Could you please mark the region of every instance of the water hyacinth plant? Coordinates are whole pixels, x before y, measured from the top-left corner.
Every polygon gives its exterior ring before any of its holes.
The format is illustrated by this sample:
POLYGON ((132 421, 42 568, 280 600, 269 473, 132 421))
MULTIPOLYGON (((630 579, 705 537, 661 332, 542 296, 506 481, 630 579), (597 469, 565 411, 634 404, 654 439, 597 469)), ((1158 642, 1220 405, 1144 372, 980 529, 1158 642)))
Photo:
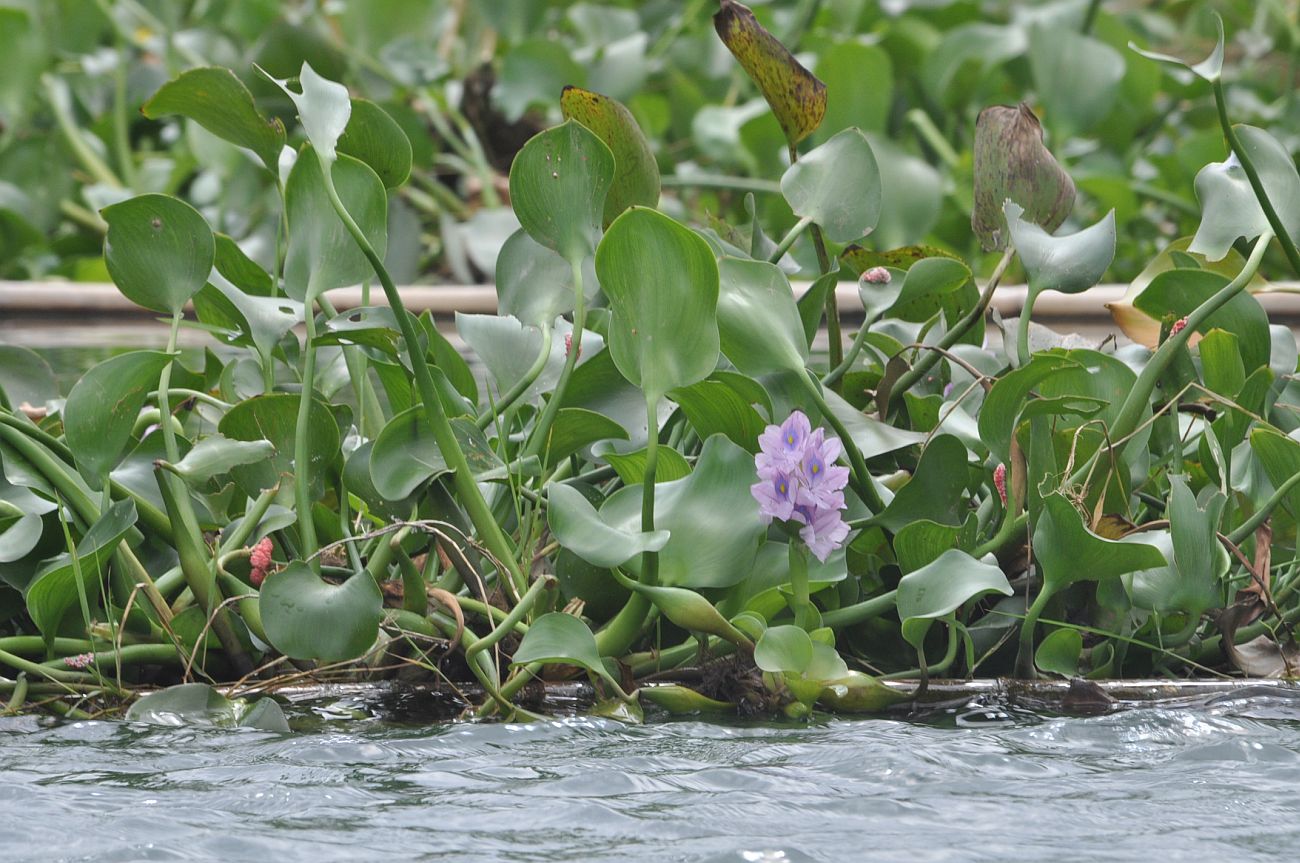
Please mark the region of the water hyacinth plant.
MULTIPOLYGON (((153 191, 103 207, 105 268, 125 297, 170 321, 167 348, 126 352, 93 366, 62 399, 32 395, 50 372, 32 352, 4 349, 24 373, 0 377, 0 682, 13 708, 67 697, 107 707, 151 686, 310 679, 449 681, 472 716, 529 717, 533 681, 588 680, 603 712, 635 720, 646 701, 673 710, 873 711, 916 694, 883 678, 1293 674, 1300 461, 1296 339, 1260 306, 1264 268, 1299 266, 1300 176, 1286 147, 1265 129, 1232 125, 1222 81, 1222 49, 1192 68, 1216 103, 1227 148, 1198 175, 1200 228, 1153 259, 1113 310, 1134 343, 1083 345, 1034 324, 1033 304, 1045 291, 1086 294, 1111 267, 1119 236, 1112 214, 1077 222, 1078 188, 1030 106, 986 107, 975 122, 968 241, 990 249, 991 276, 981 282, 953 249, 877 244, 906 202, 867 135, 852 124, 823 129, 835 95, 741 4, 724 0, 714 28, 770 109, 780 180, 762 188, 784 219, 747 202, 744 221, 691 225, 668 214, 657 162, 637 115, 618 99, 573 85, 557 94, 564 119, 521 144, 507 185, 515 229, 494 261, 498 314, 458 314, 455 331, 483 365, 478 375, 433 318, 408 311, 389 263, 400 233, 390 218, 414 160, 410 127, 308 63, 293 77, 196 65, 163 84, 144 109, 154 121, 215 136, 254 161, 274 190, 280 241, 265 265, 182 199, 153 191), (1016 325, 988 313, 998 283, 1023 271, 1028 299, 1016 325), (224 344, 191 368, 176 349, 182 326, 198 325, 224 344), (273 118, 237 71, 293 109, 273 118), (360 284, 362 305, 337 309, 330 291, 360 284), (856 284, 862 311, 851 319, 835 288, 856 284)), ((1048 129, 1090 128, 1100 115, 1041 75, 1048 129)), ((1114 53, 1091 34, 1069 32, 1086 56, 1114 53)), ((232 707, 188 688, 167 696, 232 707)))

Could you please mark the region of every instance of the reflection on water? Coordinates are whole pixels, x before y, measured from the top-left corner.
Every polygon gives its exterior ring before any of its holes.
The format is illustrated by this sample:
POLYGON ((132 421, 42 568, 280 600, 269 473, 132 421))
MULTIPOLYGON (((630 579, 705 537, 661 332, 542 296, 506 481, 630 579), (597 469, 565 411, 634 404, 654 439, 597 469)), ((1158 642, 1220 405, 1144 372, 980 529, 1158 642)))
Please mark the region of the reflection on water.
POLYGON ((0 822, 8 826, 0 859, 117 861, 195 859, 302 861, 344 860, 565 861, 1132 860, 1271 860, 1300 841, 1295 790, 1300 780, 1300 713, 1294 700, 1271 697, 1221 700, 1198 708, 1137 710, 1090 718, 1037 717, 1004 706, 974 705, 923 721, 825 719, 807 726, 671 722, 635 727, 582 717, 525 725, 429 725, 350 719, 336 706, 297 716, 294 735, 140 726, 106 722, 56 724, 29 718, 0 720, 0 822))

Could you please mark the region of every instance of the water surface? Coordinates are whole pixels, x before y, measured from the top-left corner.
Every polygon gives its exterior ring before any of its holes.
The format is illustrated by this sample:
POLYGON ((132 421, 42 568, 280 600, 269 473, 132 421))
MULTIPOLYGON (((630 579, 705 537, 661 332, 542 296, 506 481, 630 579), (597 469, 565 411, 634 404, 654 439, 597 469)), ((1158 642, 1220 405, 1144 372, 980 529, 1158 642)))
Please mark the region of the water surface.
POLYGON ((0 719, 0 860, 220 860, 274 863, 389 860, 488 861, 1067 861, 1276 860, 1300 846, 1300 700, 1269 695, 1177 709, 1148 708, 1091 718, 1042 717, 993 706, 970 706, 921 721, 825 719, 804 726, 678 721, 628 727, 608 720, 573 718, 535 724, 417 724, 356 717, 336 705, 290 715, 295 734, 147 726, 113 722, 56 723, 32 718, 0 719))

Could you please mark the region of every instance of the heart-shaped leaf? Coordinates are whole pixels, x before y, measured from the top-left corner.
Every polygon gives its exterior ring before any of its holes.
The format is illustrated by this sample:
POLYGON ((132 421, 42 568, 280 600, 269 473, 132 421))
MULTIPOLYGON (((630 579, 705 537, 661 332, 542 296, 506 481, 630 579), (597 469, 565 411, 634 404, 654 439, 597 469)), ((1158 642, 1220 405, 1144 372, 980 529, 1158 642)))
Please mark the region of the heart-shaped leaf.
POLYGON ((559 612, 551 612, 540 617, 532 623, 512 657, 513 664, 519 665, 537 662, 570 664, 578 666, 608 681, 614 682, 602 660, 594 636, 589 628, 577 617, 559 612))
POLYGON ((229 700, 207 684, 187 683, 150 693, 132 704, 124 717, 129 721, 168 726, 214 726, 224 728, 243 727, 288 734, 291 730, 279 705, 269 697, 260 698, 250 704, 243 699, 229 700))
POLYGON ((1043 144, 1043 133, 1040 123, 1028 105, 1021 103, 1018 107, 994 106, 984 109, 977 119, 974 147, 974 204, 971 221, 972 228, 985 250, 1004 249, 1009 238, 1003 207, 1005 201, 1010 200, 1022 207, 1024 219, 1051 232, 1062 224, 1072 209, 1075 196, 1074 182, 1043 144))
MULTIPOLYGON (((427 480, 450 473, 450 469, 438 447, 422 406, 417 405, 394 416, 376 438, 370 457, 370 476, 375 489, 388 500, 402 500, 427 480)), ((468 418, 456 417, 449 422, 471 468, 479 478, 502 467, 502 463, 480 429, 468 418)))
POLYGON ((754 657, 755 663, 761 670, 772 673, 801 674, 808 668, 813 659, 813 642, 806 631, 795 625, 780 625, 767 628, 755 642, 754 657))
POLYGON ((1074 234, 1061 237, 1052 236, 1036 225, 1022 220, 1024 210, 1010 199, 1004 207, 1012 241, 1027 272, 1031 297, 1048 289, 1070 294, 1082 292, 1098 283, 1114 258, 1116 243, 1115 217, 1113 209, 1099 222, 1074 234))
POLYGON ((412 160, 411 144, 404 131, 383 108, 365 99, 352 99, 351 113, 344 131, 337 141, 337 152, 352 156, 368 165, 387 188, 394 189, 402 185, 410 175, 412 160))
POLYGON ((574 86, 565 86, 561 94, 560 105, 564 118, 575 120, 591 131, 605 143, 614 157, 615 170, 605 202, 603 222, 607 226, 629 206, 638 205, 654 208, 658 204, 660 192, 660 174, 654 155, 644 134, 629 110, 620 102, 610 97, 574 86))
POLYGON ((670 534, 665 529, 651 532, 630 531, 609 525, 580 492, 571 487, 557 483, 549 486, 547 502, 547 516, 550 529, 562 546, 592 564, 607 568, 619 566, 645 551, 660 551, 668 541, 670 534))
POLYGON ((881 205, 881 181, 876 159, 866 138, 860 130, 853 128, 840 132, 802 157, 787 169, 781 179, 781 191, 795 214, 802 218, 809 218, 820 227, 827 238, 835 242, 849 242, 864 237, 874 229, 879 218, 881 205))
POLYGON ((135 351, 113 357, 94 366, 73 385, 63 411, 66 439, 88 483, 97 489, 102 476, 117 465, 129 445, 133 426, 149 393, 157 389, 160 372, 173 358, 169 354, 153 351, 135 351))
POLYGON ((279 119, 266 117, 257 110, 252 96, 244 85, 229 69, 217 67, 203 67, 189 70, 165 84, 142 106, 141 111, 145 116, 153 119, 172 114, 178 114, 189 118, 224 140, 253 151, 272 174, 277 174, 278 161, 285 142, 285 130, 279 119))
POLYGON ((896 603, 904 637, 914 647, 920 648, 933 621, 951 614, 967 602, 989 593, 1012 594, 1012 588, 1000 568, 978 560, 963 551, 951 549, 929 564, 904 576, 899 583, 896 603))
MULTIPOLYGON (((1236 156, 1232 153, 1226 161, 1207 164, 1196 176, 1195 189, 1202 208, 1202 219, 1188 251, 1203 254, 1209 261, 1218 261, 1224 257, 1239 236, 1251 240, 1272 229, 1236 156)), ((1300 175, 1291 156, 1278 140, 1260 128, 1237 124, 1234 128, 1243 148, 1256 168, 1263 188, 1288 234, 1294 239, 1300 231, 1300 175)))
MULTIPOLYGON (((918 302, 932 297, 948 295, 965 285, 971 278, 971 273, 965 263, 945 256, 936 256, 918 260, 909 267, 902 279, 897 298, 891 306, 918 302)), ((865 307, 868 307, 868 298, 872 297, 872 308, 873 312, 888 295, 888 286, 872 284, 860 281, 859 290, 865 307), (884 294, 883 298, 876 300, 876 294, 884 294)), ((896 276, 891 282, 898 281, 896 276)))
POLYGON ((778 267, 764 261, 753 261, 723 256, 718 265, 720 281, 717 310, 721 350, 736 367, 747 375, 756 376, 779 371, 802 372, 808 357, 808 346, 788 278, 778 267))
POLYGON ((713 17, 715 29, 721 39, 762 92, 781 126, 789 146, 793 147, 818 128, 825 114, 827 99, 825 84, 808 71, 776 38, 760 25, 749 8, 735 0, 721 0, 721 8, 713 17))
POLYGON ((666 215, 636 206, 618 216, 602 240, 596 255, 596 268, 601 287, 609 299, 613 314, 609 330, 609 345, 615 365, 628 381, 641 387, 648 401, 657 402, 668 390, 689 385, 705 378, 714 370, 720 350, 716 313, 719 290, 718 265, 706 241, 666 215))
POLYGON ((1076 629, 1061 628, 1055 630, 1045 637, 1035 650, 1034 664, 1041 670, 1068 678, 1072 678, 1078 676, 1078 667, 1083 645, 1082 635, 1076 629))
POLYGON ((530 139, 519 152, 512 163, 509 181, 511 203, 522 227, 536 242, 556 252, 573 267, 595 252, 602 228, 605 203, 615 172, 614 156, 602 140, 580 123, 571 120, 542 132, 530 139))
POLYGON ((1054 594, 1077 581, 1103 581, 1133 571, 1164 566, 1166 562, 1159 550, 1149 545, 1104 539, 1087 529, 1077 509, 1057 491, 1042 496, 1043 506, 1033 533, 1033 552, 1042 570, 1045 590, 1054 594))
POLYGON ((294 474, 295 469, 308 471, 315 488, 322 488, 326 470, 339 462, 341 441, 338 424, 324 403, 314 398, 308 416, 309 465, 295 466, 294 461, 296 424, 300 401, 299 394, 276 393, 252 398, 234 405, 218 423, 218 431, 228 439, 238 441, 267 441, 274 447, 274 455, 259 462, 232 467, 230 473, 241 490, 250 497, 257 497, 263 490, 274 486, 294 474))
POLYGON ((104 256, 110 276, 124 296, 144 308, 172 315, 178 314, 193 295, 203 287, 212 269, 215 255, 215 240, 207 223, 193 207, 173 197, 148 193, 105 208, 101 213, 109 227, 105 239, 104 256))
POLYGON ((376 641, 382 616, 382 595, 374 579, 362 570, 340 585, 329 584, 321 580, 305 562, 295 560, 283 570, 268 577, 260 591, 259 608, 264 629, 273 646, 290 658, 331 662, 355 659, 364 654, 376 641))
POLYGON ((909 524, 922 519, 938 523, 954 525, 960 524, 963 516, 962 502, 969 479, 966 447, 954 436, 945 434, 935 437, 924 450, 912 478, 902 487, 875 521, 892 532, 897 532, 909 524))

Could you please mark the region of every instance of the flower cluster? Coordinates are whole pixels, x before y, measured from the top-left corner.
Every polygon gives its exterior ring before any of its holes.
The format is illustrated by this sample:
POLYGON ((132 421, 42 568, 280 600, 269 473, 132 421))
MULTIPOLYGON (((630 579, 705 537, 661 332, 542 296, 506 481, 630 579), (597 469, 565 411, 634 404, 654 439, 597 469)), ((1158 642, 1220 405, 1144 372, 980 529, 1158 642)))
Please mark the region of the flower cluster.
POLYGON ((1182 331, 1187 326, 1188 318, 1185 316, 1173 324, 1168 335, 1171 337, 1176 335, 1182 331))
POLYGON ((835 464, 843 449, 839 438, 826 437, 823 429, 812 429, 808 417, 800 411, 794 411, 781 426, 769 425, 759 438, 760 452, 754 457, 760 481, 751 486, 751 493, 758 502, 763 521, 770 524, 772 520, 792 521, 801 525, 799 535, 819 561, 825 561, 832 551, 841 546, 850 531, 841 514, 846 507, 843 491, 848 481, 849 469, 835 464))
POLYGON ((71 669, 82 670, 87 668, 94 663, 94 653, 83 653, 77 655, 64 657, 63 661, 65 666, 71 669))
POLYGON ((265 537, 251 548, 250 561, 250 581, 253 586, 260 587, 264 581, 272 562, 273 543, 270 537, 265 537))

